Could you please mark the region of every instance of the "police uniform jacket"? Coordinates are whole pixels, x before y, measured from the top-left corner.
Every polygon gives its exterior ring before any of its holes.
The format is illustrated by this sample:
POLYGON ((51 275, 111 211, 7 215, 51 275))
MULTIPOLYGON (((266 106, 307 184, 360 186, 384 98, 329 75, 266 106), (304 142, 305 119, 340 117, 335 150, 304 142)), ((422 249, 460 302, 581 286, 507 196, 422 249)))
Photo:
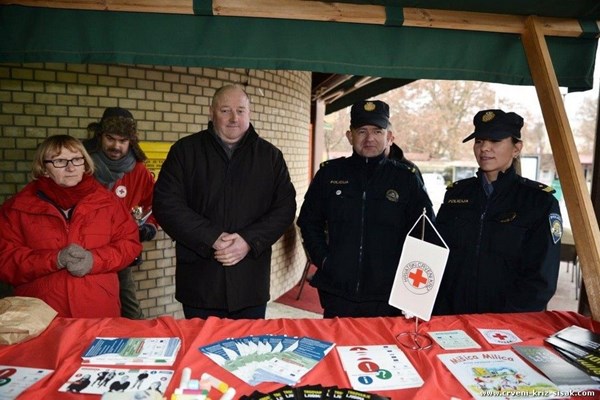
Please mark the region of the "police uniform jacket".
POLYGON ((185 305, 200 308, 225 309, 235 311, 248 307, 264 304, 269 301, 271 247, 293 223, 296 209, 295 192, 281 150, 259 137, 252 125, 242 138, 229 158, 218 140, 211 122, 208 129, 181 139, 172 146, 162 167, 155 185, 153 204, 153 212, 162 228, 176 243, 176 299, 185 305), (247 242, 251 249, 247 256, 234 266, 225 267, 214 259, 213 244, 222 232, 237 233, 247 242))
POLYGON ((365 158, 354 153, 351 157, 332 160, 324 163, 318 171, 306 194, 298 220, 305 246, 313 262, 319 268, 310 283, 319 289, 353 301, 387 301, 389 296, 406 235, 426 207, 429 216, 434 217, 430 200, 414 173, 405 165, 385 157, 365 158))
POLYGON ((512 167, 493 181, 493 190, 488 199, 483 188, 483 173, 479 171, 478 176, 456 182, 449 186, 436 220, 436 226, 451 250, 434 309, 434 314, 487 313, 541 311, 555 292, 559 268, 560 242, 562 223, 558 202, 553 195, 554 190, 544 185, 519 176, 512 167))

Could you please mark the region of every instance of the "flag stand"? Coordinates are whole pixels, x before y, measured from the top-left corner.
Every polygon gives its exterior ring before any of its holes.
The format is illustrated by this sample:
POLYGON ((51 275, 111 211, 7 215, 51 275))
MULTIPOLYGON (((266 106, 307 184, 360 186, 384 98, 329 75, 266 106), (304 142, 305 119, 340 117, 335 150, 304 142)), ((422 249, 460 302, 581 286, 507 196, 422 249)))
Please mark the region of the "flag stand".
MULTIPOLYGON (((428 336, 425 335, 418 332, 419 324, 419 318, 415 316, 415 327, 413 332, 403 332, 397 335, 396 336, 396 340, 404 347, 408 348, 412 350, 426 350, 432 347, 433 343, 432 339, 428 336)), ((421 240, 424 240, 425 236, 425 225, 426 221, 423 217, 421 237, 421 240)), ((426 213, 426 209, 423 209, 423 216, 425 217, 426 213)))
POLYGON ((415 328, 413 332, 403 332, 397 335, 396 340, 404 347, 408 348, 412 350, 426 350, 432 347, 433 342, 431 338, 425 335, 418 332, 418 326, 419 318, 415 316, 415 328))

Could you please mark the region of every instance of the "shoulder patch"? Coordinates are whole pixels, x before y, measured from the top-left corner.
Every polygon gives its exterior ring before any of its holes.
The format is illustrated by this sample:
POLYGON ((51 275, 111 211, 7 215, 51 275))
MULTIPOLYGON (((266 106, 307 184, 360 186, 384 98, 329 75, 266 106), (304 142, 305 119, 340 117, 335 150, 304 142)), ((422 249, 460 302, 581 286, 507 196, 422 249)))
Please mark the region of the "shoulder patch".
POLYGON ((337 158, 326 160, 320 163, 320 167, 323 167, 332 163, 342 160, 346 159, 346 157, 341 157, 337 158))
POLYGON ((536 181, 531 180, 527 178, 522 178, 521 180, 523 184, 529 187, 533 188, 549 193, 555 193, 555 189, 550 186, 544 184, 536 181))
POLYGON ((388 159, 388 160, 391 164, 404 170, 406 170, 412 172, 414 175, 416 172, 416 167, 409 165, 401 161, 394 159, 388 159))
POLYGON ((549 214, 550 231, 554 245, 561 239, 563 232, 562 222, 562 218, 560 214, 556 213, 549 214))

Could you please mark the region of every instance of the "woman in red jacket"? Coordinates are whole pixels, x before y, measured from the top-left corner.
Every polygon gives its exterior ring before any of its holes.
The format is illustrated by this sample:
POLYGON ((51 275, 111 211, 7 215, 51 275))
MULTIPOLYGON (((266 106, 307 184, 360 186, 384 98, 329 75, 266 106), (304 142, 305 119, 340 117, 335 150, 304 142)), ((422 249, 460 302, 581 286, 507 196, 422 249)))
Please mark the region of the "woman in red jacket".
POLYGON ((0 209, 0 280, 14 285, 14 295, 40 298, 55 309, 61 317, 120 317, 119 290, 117 272, 129 265, 141 250, 137 226, 122 203, 93 178, 93 162, 79 140, 67 135, 50 136, 38 147, 32 167, 33 181, 4 203, 0 209))

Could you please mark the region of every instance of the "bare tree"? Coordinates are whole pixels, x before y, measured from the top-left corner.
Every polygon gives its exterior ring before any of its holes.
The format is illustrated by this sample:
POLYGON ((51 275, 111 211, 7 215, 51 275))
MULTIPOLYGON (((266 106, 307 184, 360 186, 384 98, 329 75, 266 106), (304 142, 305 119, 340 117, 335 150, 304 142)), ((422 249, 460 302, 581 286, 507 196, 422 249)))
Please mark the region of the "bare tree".
POLYGON ((488 84, 481 82, 461 81, 421 80, 383 95, 379 97, 390 104, 391 110, 391 119, 396 131, 396 140, 406 151, 414 153, 428 153, 432 158, 451 160, 462 159, 471 155, 471 148, 462 144, 462 139, 470 134, 473 130, 472 119, 474 114, 480 109, 493 107, 494 101, 494 92, 488 84))

